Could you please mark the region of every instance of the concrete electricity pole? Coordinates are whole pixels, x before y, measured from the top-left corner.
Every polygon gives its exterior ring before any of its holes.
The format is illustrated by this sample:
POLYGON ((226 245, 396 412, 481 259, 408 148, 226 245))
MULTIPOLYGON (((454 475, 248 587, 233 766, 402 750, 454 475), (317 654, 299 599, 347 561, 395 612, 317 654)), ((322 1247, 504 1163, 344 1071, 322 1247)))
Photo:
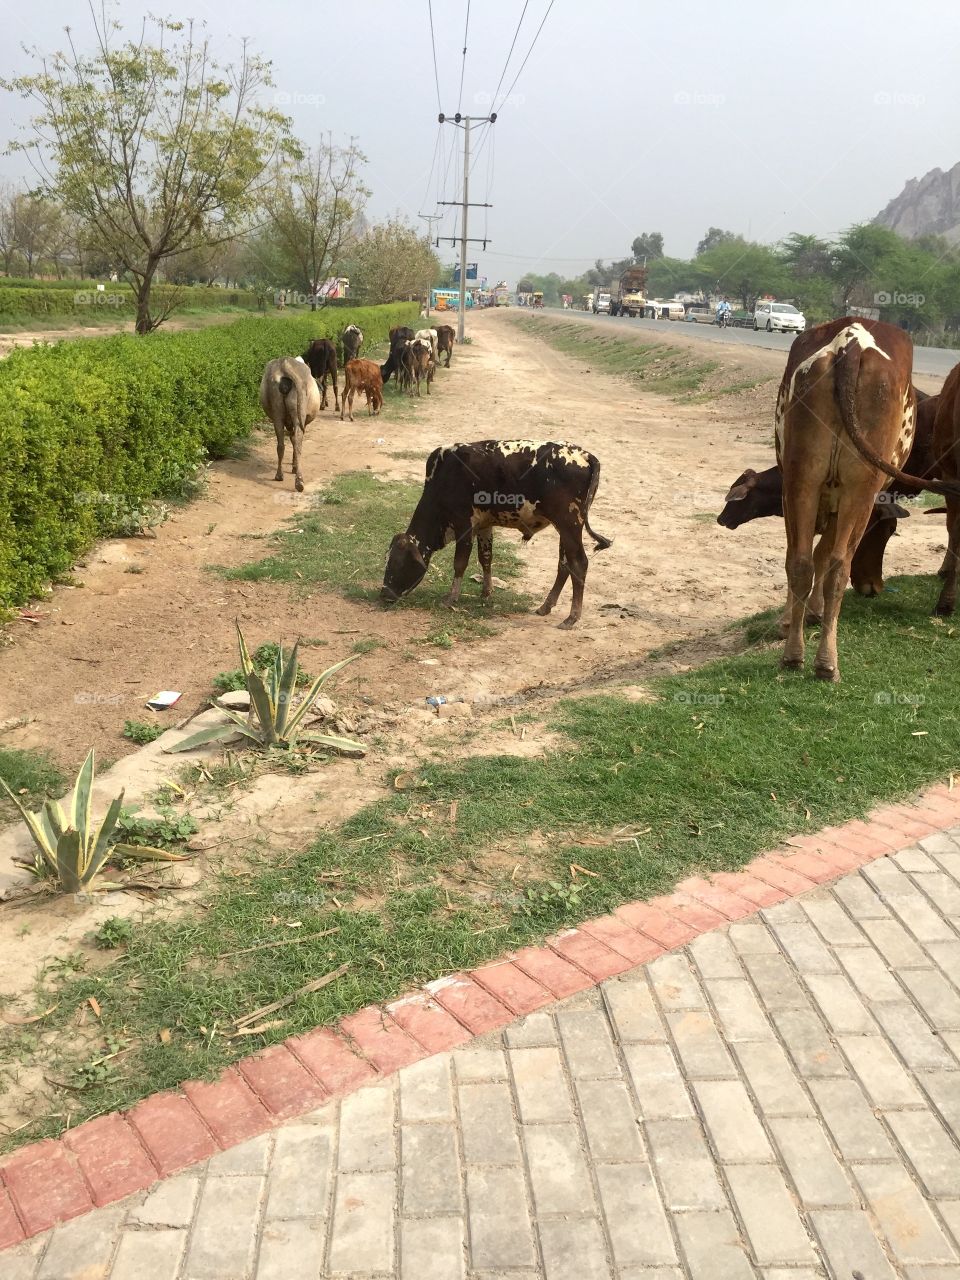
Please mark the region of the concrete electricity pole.
MULTIPOLYGON (((457 201, 439 201, 441 205, 461 205, 460 250, 459 311, 458 320, 457 341, 463 344, 466 302, 467 244, 473 242, 480 242, 485 249, 489 241, 485 238, 468 238, 468 212, 471 207, 493 207, 488 203, 478 202, 472 205, 469 200, 470 129, 473 125, 481 123, 495 124, 497 113, 481 117, 462 116, 459 112, 453 118, 447 117, 442 113, 438 117, 440 124, 448 122, 464 129, 463 183, 461 199, 457 201)), ((438 237, 437 245, 442 238, 456 245, 458 237, 438 237)))

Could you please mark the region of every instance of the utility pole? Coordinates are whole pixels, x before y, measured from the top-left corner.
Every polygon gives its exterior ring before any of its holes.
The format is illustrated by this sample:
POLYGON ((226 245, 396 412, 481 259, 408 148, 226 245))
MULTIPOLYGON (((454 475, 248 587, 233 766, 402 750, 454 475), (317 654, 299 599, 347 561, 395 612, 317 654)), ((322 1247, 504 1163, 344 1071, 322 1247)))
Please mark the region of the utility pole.
MULTIPOLYGON (((472 125, 482 123, 495 124, 497 113, 481 117, 463 116, 458 112, 452 119, 441 113, 438 118, 440 124, 448 122, 464 129, 463 183, 461 199, 457 201, 439 201, 441 205, 461 205, 460 254, 459 305, 457 342, 464 343, 464 333, 466 301, 467 244, 473 242, 480 242, 485 249, 489 241, 485 238, 468 238, 468 212, 471 207, 493 207, 488 203, 478 202, 472 205, 469 201, 470 130, 472 125)), ((453 244, 457 242, 457 237, 441 237, 453 244)))
MULTIPOLYGON (((440 220, 442 215, 418 213, 418 217, 428 222, 428 239, 432 239, 432 223, 440 220)), ((425 309, 428 318, 431 310, 431 290, 428 289, 425 302, 425 309)))

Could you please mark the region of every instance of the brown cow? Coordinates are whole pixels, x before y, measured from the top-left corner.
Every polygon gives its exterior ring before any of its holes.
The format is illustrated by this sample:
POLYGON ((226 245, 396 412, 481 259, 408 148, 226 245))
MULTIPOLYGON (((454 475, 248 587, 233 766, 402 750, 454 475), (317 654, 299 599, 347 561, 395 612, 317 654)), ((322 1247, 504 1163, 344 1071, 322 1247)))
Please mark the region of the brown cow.
POLYGON ((345 411, 349 414, 349 421, 353 421, 352 408, 356 391, 365 391, 369 415, 380 413, 383 403, 383 385, 380 368, 373 360, 355 359, 347 362, 344 371, 344 388, 341 403, 341 422, 345 411))
POLYGON ((786 529, 789 627, 781 664, 788 668, 802 668, 804 661, 804 614, 816 578, 823 581, 823 623, 815 665, 816 677, 835 682, 840 680, 836 638, 840 604, 850 573, 851 558, 868 524, 878 492, 888 483, 883 477, 901 478, 900 466, 910 452, 915 432, 915 397, 912 385, 912 342, 902 331, 884 322, 846 318, 818 326, 797 338, 791 348, 777 399, 776 426, 777 459, 783 476, 783 500, 786 529), (817 532, 821 535, 814 560, 813 543, 817 532))
POLYGON ((452 357, 455 335, 455 330, 452 326, 446 325, 439 325, 434 327, 437 335, 438 353, 438 364, 439 362, 439 355, 446 354, 446 359, 445 368, 449 368, 452 357))
MULTIPOLYGON (((940 473, 945 479, 956 482, 960 481, 960 365, 956 365, 948 375, 941 390, 934 427, 934 453, 940 473)), ((935 609, 937 615, 950 616, 954 612, 957 592, 958 560, 960 553, 960 489, 957 494, 948 494, 946 503, 947 517, 948 545, 940 574, 944 581, 935 609)))

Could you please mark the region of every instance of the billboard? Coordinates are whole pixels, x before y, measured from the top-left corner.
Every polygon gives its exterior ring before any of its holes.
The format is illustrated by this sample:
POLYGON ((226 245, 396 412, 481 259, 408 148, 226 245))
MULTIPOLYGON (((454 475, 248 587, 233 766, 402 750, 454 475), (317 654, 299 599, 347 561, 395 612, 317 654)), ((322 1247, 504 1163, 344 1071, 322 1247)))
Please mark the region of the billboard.
MULTIPOLYGON (((466 266, 466 282, 478 282, 478 264, 468 262, 466 266)), ((455 283, 460 283, 460 266, 458 263, 454 268, 454 274, 453 278, 455 283)))

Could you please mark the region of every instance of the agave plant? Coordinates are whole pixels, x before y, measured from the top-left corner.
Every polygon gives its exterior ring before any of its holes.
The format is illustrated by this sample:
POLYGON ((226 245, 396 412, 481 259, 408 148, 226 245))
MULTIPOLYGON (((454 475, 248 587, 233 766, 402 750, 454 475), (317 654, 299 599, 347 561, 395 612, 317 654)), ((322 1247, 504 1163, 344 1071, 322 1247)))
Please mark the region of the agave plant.
POLYGON ((124 792, 114 798, 100 824, 95 828, 92 817, 92 794, 95 772, 95 752, 91 749, 79 772, 66 812, 58 801, 48 799, 38 813, 28 810, 0 777, 0 783, 20 812, 37 848, 33 869, 38 876, 53 875, 66 893, 79 893, 88 886, 114 851, 133 857, 180 862, 184 856, 163 850, 111 842, 121 811, 124 792))
POLYGON ((325 682, 360 655, 352 655, 322 672, 294 703, 297 684, 299 640, 288 654, 279 646, 274 657, 261 671, 257 671, 239 626, 237 627, 241 666, 250 698, 252 715, 246 716, 226 708, 231 723, 209 727, 164 750, 175 753, 185 751, 229 737, 238 731, 251 743, 266 751, 272 748, 291 749, 301 740, 329 748, 342 754, 363 755, 366 750, 362 743, 342 737, 305 731, 302 726, 325 682))

